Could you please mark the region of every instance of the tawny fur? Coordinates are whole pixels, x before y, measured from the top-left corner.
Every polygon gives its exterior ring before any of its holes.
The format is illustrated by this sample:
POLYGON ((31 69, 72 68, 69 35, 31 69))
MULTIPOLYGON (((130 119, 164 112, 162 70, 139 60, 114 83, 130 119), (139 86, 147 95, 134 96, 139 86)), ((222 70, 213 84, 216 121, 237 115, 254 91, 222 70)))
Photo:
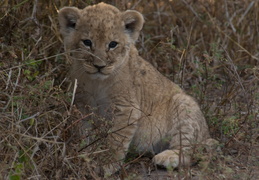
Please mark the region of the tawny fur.
POLYGON ((78 79, 78 85, 75 104, 84 112, 88 105, 97 110, 95 112, 104 117, 113 120, 113 126, 110 132, 117 132, 108 134, 107 140, 110 144, 111 149, 115 149, 117 152, 115 156, 118 160, 123 160, 130 146, 140 153, 149 151, 156 154, 153 159, 155 163, 161 165, 175 167, 179 166, 179 154, 183 151, 184 159, 181 163, 185 165, 189 165, 190 157, 186 151, 194 144, 197 144, 209 138, 208 128, 202 112, 196 102, 189 96, 184 93, 180 88, 157 71, 154 67, 139 56, 134 44, 142 28, 144 21, 143 16, 138 12, 133 10, 122 12, 110 5, 102 3, 93 6, 89 6, 84 9, 80 10, 74 7, 66 7, 60 10, 59 15, 59 20, 64 41, 65 48, 72 62, 71 71, 71 80, 78 79), (109 48, 109 44, 113 41, 118 43, 115 48, 109 48), (84 40, 91 40, 91 45, 84 44, 84 40))

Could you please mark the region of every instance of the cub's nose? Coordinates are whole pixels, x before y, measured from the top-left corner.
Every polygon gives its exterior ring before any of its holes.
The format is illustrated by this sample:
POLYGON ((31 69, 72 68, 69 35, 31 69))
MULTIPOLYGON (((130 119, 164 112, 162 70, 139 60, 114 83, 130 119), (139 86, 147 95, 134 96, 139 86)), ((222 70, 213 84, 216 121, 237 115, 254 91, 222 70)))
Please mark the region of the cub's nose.
POLYGON ((100 70, 104 68, 105 66, 94 65, 94 67, 98 69, 99 73, 100 71, 100 70))

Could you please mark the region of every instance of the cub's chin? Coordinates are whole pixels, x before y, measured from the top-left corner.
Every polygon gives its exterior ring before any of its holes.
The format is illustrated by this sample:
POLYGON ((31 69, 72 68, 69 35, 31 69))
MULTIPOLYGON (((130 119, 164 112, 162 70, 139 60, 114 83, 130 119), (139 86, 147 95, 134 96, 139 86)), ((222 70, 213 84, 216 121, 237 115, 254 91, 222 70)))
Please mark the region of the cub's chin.
POLYGON ((109 74, 105 74, 98 72, 97 73, 91 74, 89 74, 89 77, 94 80, 104 80, 108 78, 109 76, 109 74))

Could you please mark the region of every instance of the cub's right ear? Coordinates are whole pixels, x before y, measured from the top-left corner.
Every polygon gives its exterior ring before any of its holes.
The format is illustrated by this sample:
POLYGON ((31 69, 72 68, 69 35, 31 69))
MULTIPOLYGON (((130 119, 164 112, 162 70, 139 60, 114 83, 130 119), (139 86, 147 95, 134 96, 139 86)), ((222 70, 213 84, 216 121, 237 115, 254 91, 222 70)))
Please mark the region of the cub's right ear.
POLYGON ((80 10, 78 8, 74 7, 65 7, 60 10, 59 11, 58 16, 60 27, 60 31, 63 36, 69 35, 71 32, 75 30, 76 24, 80 16, 80 10))

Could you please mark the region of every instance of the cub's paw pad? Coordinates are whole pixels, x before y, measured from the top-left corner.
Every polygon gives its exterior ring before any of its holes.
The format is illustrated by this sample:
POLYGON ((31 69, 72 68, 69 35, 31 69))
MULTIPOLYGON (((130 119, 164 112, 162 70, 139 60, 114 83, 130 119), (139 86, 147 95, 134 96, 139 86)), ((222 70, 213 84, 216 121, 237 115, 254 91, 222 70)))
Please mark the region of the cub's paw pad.
POLYGON ((174 168, 178 167, 179 163, 179 150, 166 150, 154 156, 152 161, 157 165, 164 166, 162 167, 170 168, 168 167, 174 168))

